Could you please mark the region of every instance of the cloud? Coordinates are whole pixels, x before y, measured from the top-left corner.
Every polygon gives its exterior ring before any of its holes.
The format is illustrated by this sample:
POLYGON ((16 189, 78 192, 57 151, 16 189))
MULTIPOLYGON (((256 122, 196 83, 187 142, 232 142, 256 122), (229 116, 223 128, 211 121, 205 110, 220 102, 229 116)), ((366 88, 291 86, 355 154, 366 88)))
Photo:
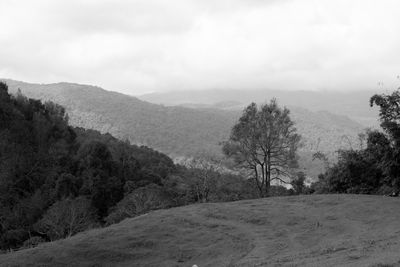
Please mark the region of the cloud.
POLYGON ((107 1, 103 0, 37 1, 19 1, 3 0, 0 5, 0 76, 34 82, 50 82, 67 81, 99 85, 108 89, 133 94, 139 94, 152 91, 219 88, 255 89, 260 88, 317 90, 322 89, 340 90, 374 88, 380 80, 393 87, 400 70, 400 55, 397 50, 400 44, 400 21, 398 1, 312 0, 259 1, 229 0, 212 1, 187 0, 107 1))

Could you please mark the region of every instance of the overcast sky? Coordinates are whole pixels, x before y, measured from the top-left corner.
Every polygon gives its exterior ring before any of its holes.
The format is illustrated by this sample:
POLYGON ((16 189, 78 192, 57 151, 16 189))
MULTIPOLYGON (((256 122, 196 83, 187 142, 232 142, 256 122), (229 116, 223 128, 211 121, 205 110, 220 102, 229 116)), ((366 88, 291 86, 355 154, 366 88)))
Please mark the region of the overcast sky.
POLYGON ((65 81, 98 85, 107 89, 136 95, 154 91, 183 90, 223 88, 248 89, 269 88, 273 89, 334 90, 375 89, 381 81, 388 87, 398 86, 400 70, 400 1, 378 0, 221 0, 144 0, 140 1, 68 0, 31 1, 0 0, 0 77, 42 83, 65 81))

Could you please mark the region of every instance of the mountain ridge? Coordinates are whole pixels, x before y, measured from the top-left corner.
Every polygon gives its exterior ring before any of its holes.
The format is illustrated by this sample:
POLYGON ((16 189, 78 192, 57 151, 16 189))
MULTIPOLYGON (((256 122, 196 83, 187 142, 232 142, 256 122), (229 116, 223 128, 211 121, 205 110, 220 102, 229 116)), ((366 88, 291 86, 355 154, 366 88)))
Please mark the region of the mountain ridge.
POLYGON ((217 89, 213 90, 191 91, 190 92, 180 91, 159 92, 139 95, 138 98, 152 103, 168 105, 204 105, 215 106, 220 102, 234 102, 237 109, 251 102, 263 103, 273 98, 277 98, 282 103, 288 106, 293 106, 302 107, 312 111, 321 111, 325 110, 332 113, 340 115, 345 115, 367 127, 374 127, 378 125, 377 119, 378 109, 369 107, 369 98, 377 92, 372 90, 343 92, 323 91, 282 91, 269 89, 261 90, 232 90, 217 89))

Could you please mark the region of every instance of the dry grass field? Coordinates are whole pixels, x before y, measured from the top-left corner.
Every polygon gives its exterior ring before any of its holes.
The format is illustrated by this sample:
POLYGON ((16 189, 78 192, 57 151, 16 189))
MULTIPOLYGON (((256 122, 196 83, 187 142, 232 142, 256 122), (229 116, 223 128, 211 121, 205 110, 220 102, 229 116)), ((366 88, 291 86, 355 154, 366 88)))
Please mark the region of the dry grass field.
POLYGON ((157 211, 101 229, 96 229, 79 234, 71 238, 41 245, 35 248, 7 254, 0 255, 0 266, 189 266, 196 265, 200 267, 211 266, 382 266, 400 266, 400 198, 392 198, 380 196, 352 195, 312 195, 308 196, 278 197, 265 199, 213 204, 201 204, 157 211))

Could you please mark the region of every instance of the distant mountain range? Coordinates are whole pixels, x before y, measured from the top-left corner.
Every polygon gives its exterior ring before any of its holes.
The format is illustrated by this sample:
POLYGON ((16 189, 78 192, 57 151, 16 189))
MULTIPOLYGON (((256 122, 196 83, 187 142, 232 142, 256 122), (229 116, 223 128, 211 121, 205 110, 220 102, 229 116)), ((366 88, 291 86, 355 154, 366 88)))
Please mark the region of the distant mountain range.
POLYGON ((340 115, 344 115, 368 127, 373 127, 378 125, 377 119, 378 115, 377 109, 369 107, 369 100, 371 96, 379 92, 371 91, 353 91, 345 92, 323 91, 282 91, 265 89, 267 90, 215 90, 193 91, 176 91, 146 94, 137 97, 143 100, 154 103, 170 106, 180 105, 192 107, 211 107, 225 109, 241 109, 250 102, 262 103, 268 101, 272 98, 277 98, 277 100, 287 106, 295 106, 307 109, 311 111, 326 111, 340 115))
MULTIPOLYGON (((166 106, 147 102, 134 97, 106 90, 94 86, 68 83, 44 84, 34 84, 10 80, 3 80, 9 85, 10 93, 16 93, 19 88, 24 95, 32 98, 53 101, 66 107, 72 125, 107 132, 121 139, 126 139, 134 143, 149 146, 168 154, 173 157, 186 156, 195 156, 201 153, 209 153, 215 155, 221 155, 221 142, 228 139, 232 127, 241 114, 241 105, 234 101, 216 101, 214 106, 206 104, 189 107, 179 106, 166 106)), ((311 111, 304 108, 291 106, 292 117, 296 124, 299 132, 303 135, 305 145, 302 151, 303 158, 301 160, 305 169, 313 169, 315 175, 317 170, 321 170, 320 163, 311 162, 311 153, 320 150, 330 153, 340 148, 345 148, 351 145, 356 146, 358 133, 363 132, 364 126, 346 116, 333 114, 327 111, 311 111)), ((283 100, 279 102, 287 105, 283 100)), ((244 97, 241 103, 247 100, 244 97)))

